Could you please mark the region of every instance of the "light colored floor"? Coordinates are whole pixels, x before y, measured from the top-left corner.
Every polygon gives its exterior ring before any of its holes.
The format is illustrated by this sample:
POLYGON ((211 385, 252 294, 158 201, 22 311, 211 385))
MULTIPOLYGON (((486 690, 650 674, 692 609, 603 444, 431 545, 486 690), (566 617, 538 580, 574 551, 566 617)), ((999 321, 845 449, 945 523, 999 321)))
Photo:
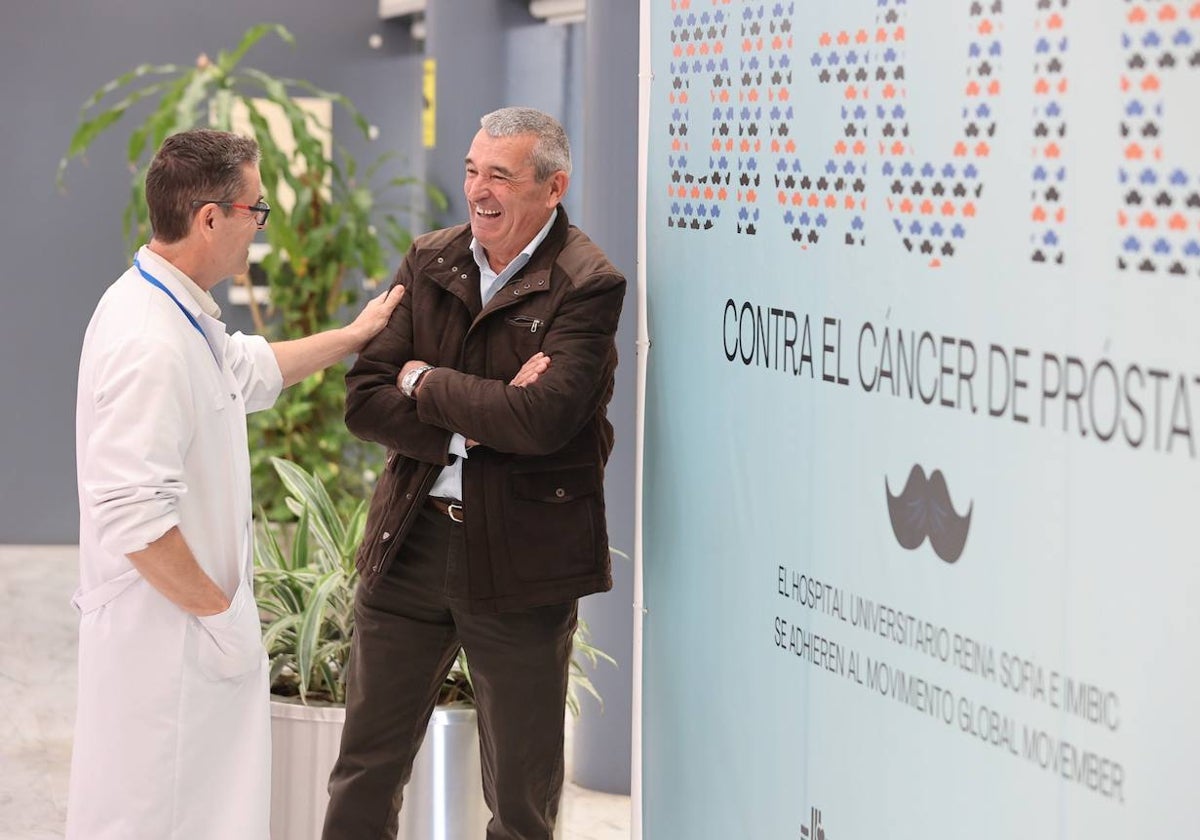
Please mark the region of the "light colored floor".
MULTIPOLYGON (((75 701, 76 614, 68 601, 76 585, 77 550, 73 547, 0 546, 0 840, 49 840, 62 837, 75 701)), ((630 835, 630 798, 589 791, 568 783, 563 801, 565 840, 627 840, 630 835)))

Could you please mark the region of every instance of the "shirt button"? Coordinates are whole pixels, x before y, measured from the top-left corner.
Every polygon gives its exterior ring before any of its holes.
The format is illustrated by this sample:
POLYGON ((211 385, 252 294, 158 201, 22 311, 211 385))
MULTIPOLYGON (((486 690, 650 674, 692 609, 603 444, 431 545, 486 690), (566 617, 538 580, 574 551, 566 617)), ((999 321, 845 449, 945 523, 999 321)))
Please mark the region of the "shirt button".
POLYGON ((555 490, 555 496, 559 498, 565 497, 566 493, 564 489, 560 487, 555 490))
POLYGON ((231 392, 229 396, 230 396, 230 399, 236 401, 236 394, 231 392))

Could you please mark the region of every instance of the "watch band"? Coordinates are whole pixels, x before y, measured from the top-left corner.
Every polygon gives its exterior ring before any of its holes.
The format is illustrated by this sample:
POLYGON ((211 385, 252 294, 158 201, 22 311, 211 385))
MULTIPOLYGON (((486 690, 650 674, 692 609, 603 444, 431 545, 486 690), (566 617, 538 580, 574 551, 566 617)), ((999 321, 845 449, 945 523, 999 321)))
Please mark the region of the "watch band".
POLYGON ((423 375, 435 367, 432 365, 424 365, 413 370, 404 376, 401 385, 401 390, 404 395, 409 398, 415 398, 415 394, 418 383, 423 375))

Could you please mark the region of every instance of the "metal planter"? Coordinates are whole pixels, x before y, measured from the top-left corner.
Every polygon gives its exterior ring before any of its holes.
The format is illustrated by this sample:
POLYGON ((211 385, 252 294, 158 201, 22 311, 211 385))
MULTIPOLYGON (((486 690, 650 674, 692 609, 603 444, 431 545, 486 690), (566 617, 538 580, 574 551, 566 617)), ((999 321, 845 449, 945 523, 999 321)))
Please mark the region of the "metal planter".
MULTIPOLYGON (((398 840, 475 840, 484 836, 490 814, 482 797, 477 722, 474 708, 435 708, 423 745, 414 762, 412 778, 406 787, 398 840)), ((275 700, 271 702, 273 748, 272 757, 271 840, 319 840, 328 800, 327 781, 338 753, 345 712, 344 707, 308 706, 275 700)))

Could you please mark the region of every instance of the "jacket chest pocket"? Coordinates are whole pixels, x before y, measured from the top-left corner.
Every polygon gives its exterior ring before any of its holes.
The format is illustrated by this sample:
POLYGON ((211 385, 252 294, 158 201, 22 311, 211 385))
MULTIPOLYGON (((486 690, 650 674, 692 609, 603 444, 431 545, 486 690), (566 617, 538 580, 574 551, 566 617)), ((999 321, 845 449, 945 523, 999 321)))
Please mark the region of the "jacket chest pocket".
POLYGON ((507 380, 511 379, 532 356, 541 350, 547 330, 548 320, 539 312, 519 312, 504 316, 492 332, 491 352, 492 376, 507 380))

